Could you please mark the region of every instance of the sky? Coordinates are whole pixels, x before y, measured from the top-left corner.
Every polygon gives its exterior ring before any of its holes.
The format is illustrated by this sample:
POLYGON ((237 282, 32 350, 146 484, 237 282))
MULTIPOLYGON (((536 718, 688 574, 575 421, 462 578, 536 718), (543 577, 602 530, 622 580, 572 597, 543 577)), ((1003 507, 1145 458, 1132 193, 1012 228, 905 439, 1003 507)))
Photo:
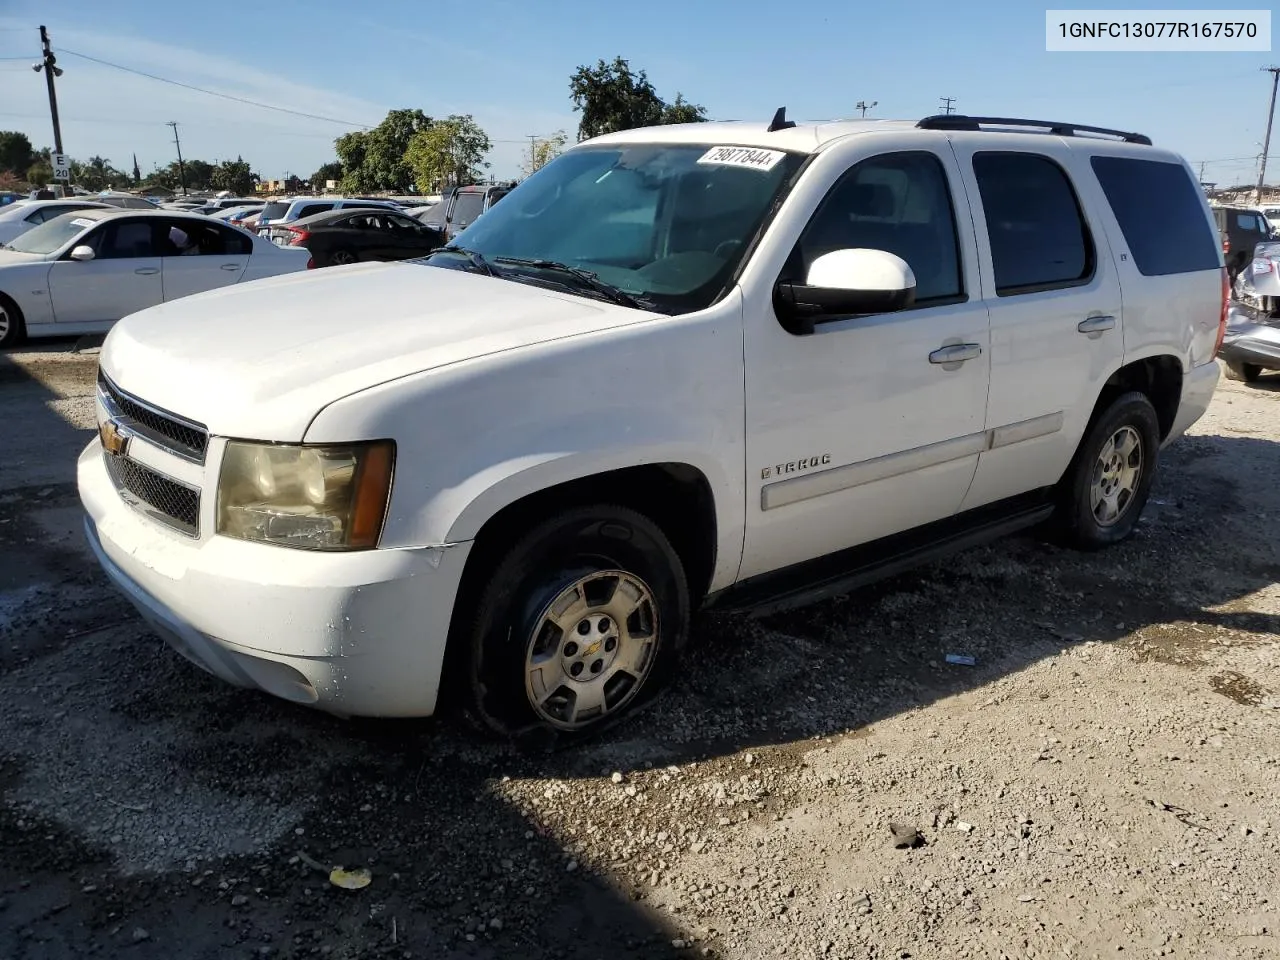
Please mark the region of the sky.
MULTIPOLYGON (((990 0, 981 8, 929 0, 870 5, 838 0, 802 0, 789 4, 751 0, 656 0, 624 5, 578 1, 478 0, 442 16, 449 6, 415 0, 279 0, 186 5, 152 0, 0 0, 0 129, 26 132, 37 147, 53 144, 44 76, 30 69, 39 56, 39 24, 47 26, 63 75, 56 83, 65 152, 81 160, 96 154, 127 170, 135 153, 143 174, 176 158, 170 121, 177 121, 183 157, 215 161, 242 156, 263 179, 308 175, 334 157, 333 140, 347 131, 375 125, 392 108, 417 107, 433 117, 470 113, 493 140, 490 173, 497 178, 517 177, 531 137, 565 130, 573 141, 578 125, 567 83, 577 66, 620 55, 647 73, 661 97, 670 100, 678 93, 706 107, 711 119, 767 119, 784 104, 790 118, 815 120, 857 116, 857 101, 876 102, 867 117, 914 119, 939 112, 946 96, 960 113, 1027 117, 1136 130, 1204 165, 1204 179, 1224 184, 1256 180, 1271 87, 1272 53, 1046 53, 1044 6, 1020 0, 990 0), (314 119, 223 99, 93 62, 87 56, 169 80, 324 118, 314 119)), ((1279 128, 1271 144, 1271 182, 1280 181, 1279 128)), ((1125 9, 1160 9, 1161 5, 1129 1, 1125 9)))

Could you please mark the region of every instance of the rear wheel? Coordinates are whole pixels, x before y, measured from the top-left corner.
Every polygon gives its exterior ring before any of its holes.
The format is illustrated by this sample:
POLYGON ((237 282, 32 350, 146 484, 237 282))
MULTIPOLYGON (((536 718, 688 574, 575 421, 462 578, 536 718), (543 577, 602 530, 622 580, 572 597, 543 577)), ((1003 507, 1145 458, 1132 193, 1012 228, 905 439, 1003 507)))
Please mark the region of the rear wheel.
POLYGON ((329 261, 331 265, 345 265, 357 262, 357 256, 353 251, 346 249, 338 249, 331 252, 329 256, 329 261))
POLYGON ((1263 369, 1260 365, 1243 363, 1225 363, 1227 379, 1253 383, 1261 376, 1263 369))
POLYGON ((1160 440, 1158 417, 1145 393, 1128 392, 1114 400, 1092 424, 1061 483, 1056 521, 1060 533, 1069 544, 1082 549, 1094 549, 1122 542, 1133 533, 1149 495, 1157 463, 1160 440))
POLYGON ((507 736, 538 735, 552 739, 570 740, 599 731, 632 714, 660 691, 689 630, 690 600, 682 563, 662 531, 646 517, 626 508, 602 505, 569 510, 539 525, 515 543, 493 569, 480 596, 469 638, 469 706, 490 729, 507 736))
POLYGON ((14 302, 0 293, 0 349, 8 348, 16 345, 21 342, 25 334, 25 327, 22 314, 14 302))

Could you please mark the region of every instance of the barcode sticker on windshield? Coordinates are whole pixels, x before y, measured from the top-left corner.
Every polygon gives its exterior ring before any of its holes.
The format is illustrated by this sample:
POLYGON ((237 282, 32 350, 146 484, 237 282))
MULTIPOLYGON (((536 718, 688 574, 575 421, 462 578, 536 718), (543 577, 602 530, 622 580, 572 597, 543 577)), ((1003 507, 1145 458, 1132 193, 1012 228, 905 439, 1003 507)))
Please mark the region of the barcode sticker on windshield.
POLYGON ((701 164, 727 165, 769 171, 786 155, 780 151, 745 147, 725 146, 712 147, 696 161, 701 164))
POLYGON ((95 221, 87 218, 77 218, 70 221, 73 225, 81 227, 86 227, 94 225, 95 221))

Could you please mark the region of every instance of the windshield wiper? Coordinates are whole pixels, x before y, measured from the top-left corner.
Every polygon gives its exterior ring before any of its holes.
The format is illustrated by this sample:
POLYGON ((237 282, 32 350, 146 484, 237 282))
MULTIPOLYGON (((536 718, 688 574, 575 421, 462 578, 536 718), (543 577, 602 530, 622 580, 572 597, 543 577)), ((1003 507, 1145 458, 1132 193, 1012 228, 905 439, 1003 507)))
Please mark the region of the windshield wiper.
POLYGON ((499 276, 498 272, 492 266, 480 253, 466 248, 451 246, 444 246, 433 251, 427 256, 432 256, 438 253, 452 253, 463 257, 468 260, 477 271, 489 276, 499 276))
POLYGON ((646 309, 640 300, 617 287, 602 280, 594 273, 556 261, 533 258, 495 257, 495 263, 525 266, 559 272, 573 277, 583 286, 603 295, 618 304, 638 309, 646 309))

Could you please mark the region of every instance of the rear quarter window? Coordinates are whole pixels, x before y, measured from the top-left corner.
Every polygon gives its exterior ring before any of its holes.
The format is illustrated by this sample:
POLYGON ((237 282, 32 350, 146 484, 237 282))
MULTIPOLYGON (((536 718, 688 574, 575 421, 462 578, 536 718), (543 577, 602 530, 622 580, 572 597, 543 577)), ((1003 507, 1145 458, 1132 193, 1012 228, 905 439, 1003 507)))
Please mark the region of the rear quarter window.
POLYGON ((1219 243, 1205 216, 1201 190, 1181 163, 1106 156, 1093 156, 1091 164, 1115 216, 1138 271, 1145 276, 1160 276, 1218 269, 1221 265, 1219 243))

